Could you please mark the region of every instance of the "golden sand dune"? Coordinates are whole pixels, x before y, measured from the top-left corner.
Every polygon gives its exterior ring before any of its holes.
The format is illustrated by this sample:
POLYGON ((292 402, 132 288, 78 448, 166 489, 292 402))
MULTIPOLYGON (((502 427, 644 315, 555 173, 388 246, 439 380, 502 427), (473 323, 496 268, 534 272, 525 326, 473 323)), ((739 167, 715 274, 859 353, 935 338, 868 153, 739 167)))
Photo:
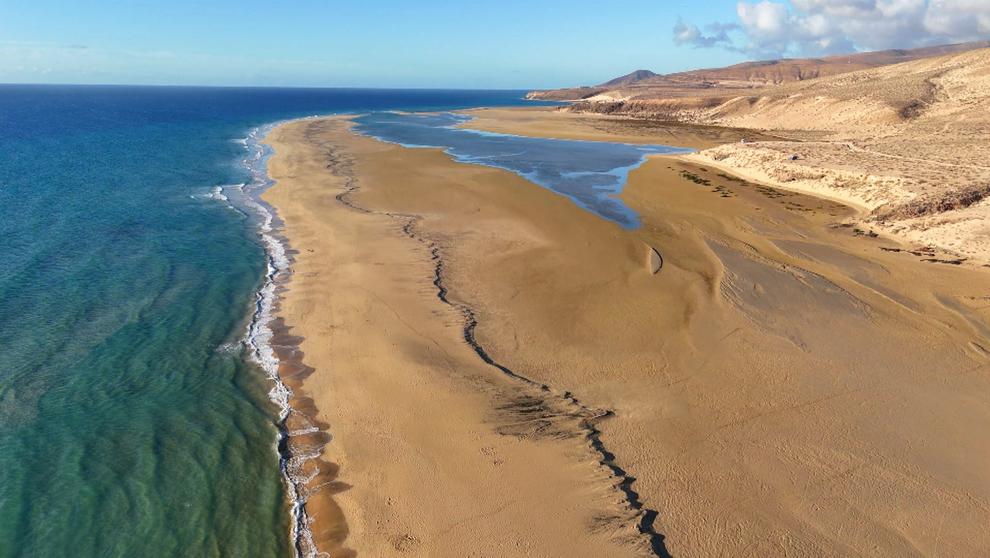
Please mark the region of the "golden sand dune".
POLYGON ((730 88, 673 92, 667 89, 610 90, 573 105, 568 111, 632 117, 645 120, 753 131, 745 143, 726 144, 700 152, 691 158, 769 185, 802 191, 842 201, 862 209, 860 224, 917 243, 919 248, 935 248, 972 264, 990 264, 990 82, 990 50, 986 48, 743 91, 730 88))
POLYGON ((990 49, 955 55, 921 60, 797 84, 783 85, 760 97, 734 100, 697 114, 696 120, 748 128, 758 128, 801 139, 815 132, 816 141, 736 144, 702 152, 696 158, 725 165, 771 184, 830 195, 867 208, 866 222, 924 245, 929 244, 984 265, 990 261, 990 49))

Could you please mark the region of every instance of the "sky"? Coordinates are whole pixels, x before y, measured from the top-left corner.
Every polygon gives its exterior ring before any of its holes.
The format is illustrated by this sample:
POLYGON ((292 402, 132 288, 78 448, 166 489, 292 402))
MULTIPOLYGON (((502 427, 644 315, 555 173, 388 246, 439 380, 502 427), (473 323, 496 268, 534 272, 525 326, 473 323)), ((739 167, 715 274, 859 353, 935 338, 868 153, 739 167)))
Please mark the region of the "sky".
POLYGON ((0 0, 0 83, 60 83, 473 88, 530 89, 599 83, 640 68, 663 73, 730 64, 752 59, 819 55, 990 39, 990 0, 709 0, 701 1, 625 0, 621 3, 598 0, 405 1, 393 0, 0 0))

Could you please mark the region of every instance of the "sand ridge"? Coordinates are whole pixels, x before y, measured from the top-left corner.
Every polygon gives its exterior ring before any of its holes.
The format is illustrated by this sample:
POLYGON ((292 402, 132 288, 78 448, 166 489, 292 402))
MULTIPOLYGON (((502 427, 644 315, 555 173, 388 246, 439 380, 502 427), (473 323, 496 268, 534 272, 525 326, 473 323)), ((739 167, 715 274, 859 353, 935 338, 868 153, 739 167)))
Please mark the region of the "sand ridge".
POLYGON ((556 139, 566 139, 588 141, 609 141, 636 144, 658 144, 699 149, 704 149, 738 141, 746 136, 755 139, 775 139, 748 130, 670 122, 658 122, 620 116, 580 114, 543 107, 514 108, 507 109, 489 108, 458 111, 473 118, 457 127, 493 132, 556 139))

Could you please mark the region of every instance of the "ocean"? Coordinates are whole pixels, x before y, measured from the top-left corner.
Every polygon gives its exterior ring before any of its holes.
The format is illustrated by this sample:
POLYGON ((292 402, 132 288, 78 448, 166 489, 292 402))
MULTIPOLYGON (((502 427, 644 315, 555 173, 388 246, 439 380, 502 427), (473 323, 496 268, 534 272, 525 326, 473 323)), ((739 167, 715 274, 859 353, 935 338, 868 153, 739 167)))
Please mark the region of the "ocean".
POLYGON ((272 381, 253 360, 245 335, 260 309, 258 295, 270 268, 261 229, 266 219, 251 202, 265 183, 259 169, 265 155, 256 141, 267 123, 309 115, 387 110, 434 110, 523 104, 521 91, 478 91, 145 87, 0 85, 0 259, 0 537, 0 557, 293 556, 290 509, 276 449, 280 408, 270 396, 272 381))
POLYGON ((288 397, 277 377, 277 361, 267 343, 274 291, 273 277, 288 266, 283 247, 273 234, 273 213, 257 197, 270 185, 265 166, 270 150, 261 141, 275 122, 314 115, 358 113, 357 132, 411 147, 441 147, 456 160, 507 169, 572 200, 576 205, 629 229, 638 226, 638 216, 617 197, 629 173, 651 154, 678 151, 669 147, 529 138, 457 129, 464 117, 446 111, 467 107, 523 105, 522 91, 304 89, 0 85, 0 259, 0 557, 294 556, 306 531, 286 462, 278 450, 288 397))

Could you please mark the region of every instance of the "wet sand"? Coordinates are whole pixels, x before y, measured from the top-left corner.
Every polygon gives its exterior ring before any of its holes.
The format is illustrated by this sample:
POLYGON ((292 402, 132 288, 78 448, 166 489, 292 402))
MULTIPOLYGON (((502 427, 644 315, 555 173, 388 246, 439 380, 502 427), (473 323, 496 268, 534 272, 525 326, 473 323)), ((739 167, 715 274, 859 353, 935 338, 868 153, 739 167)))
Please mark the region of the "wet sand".
POLYGON ((332 481, 309 508, 319 549, 345 548, 362 555, 508 556, 737 555, 984 555, 990 551, 990 439, 983 428, 990 422, 990 295, 986 271, 939 263, 851 224, 854 212, 834 202, 759 186, 678 159, 655 157, 632 173, 622 199, 641 214, 643 228, 627 232, 506 171, 454 163, 438 150, 407 149, 352 135, 345 120, 294 121, 273 131, 270 173, 279 183, 264 195, 277 209, 296 257, 280 311, 312 372, 292 387, 312 401, 311 412, 331 437, 322 456, 332 481), (650 246, 663 258, 657 273, 650 246))

